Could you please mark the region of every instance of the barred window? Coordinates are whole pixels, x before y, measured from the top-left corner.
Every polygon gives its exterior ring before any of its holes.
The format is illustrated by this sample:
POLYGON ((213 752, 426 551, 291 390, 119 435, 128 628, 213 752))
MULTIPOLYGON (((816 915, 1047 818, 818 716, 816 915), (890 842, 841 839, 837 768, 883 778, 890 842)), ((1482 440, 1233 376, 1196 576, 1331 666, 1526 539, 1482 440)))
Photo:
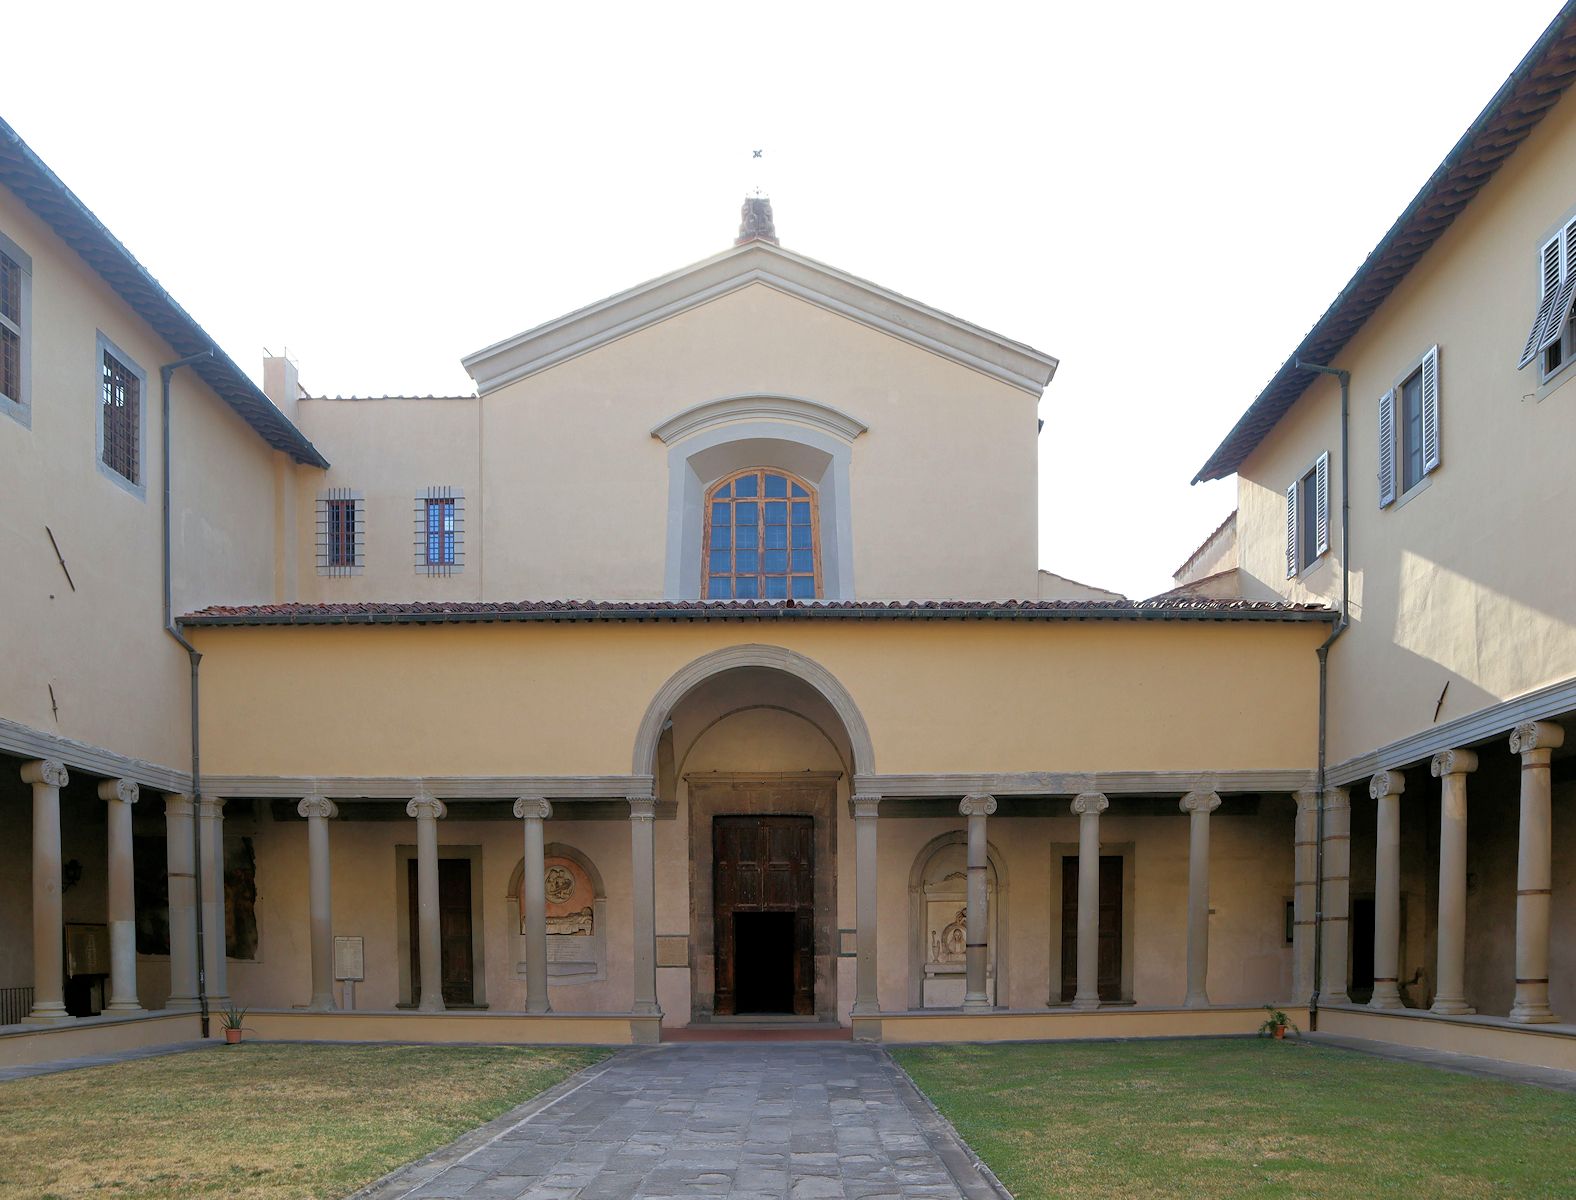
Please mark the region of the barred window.
POLYGON ((364 499, 361 493, 342 488, 333 488, 319 495, 317 521, 317 568, 320 575, 339 576, 360 574, 364 563, 364 499))
POLYGON ((706 495, 704 540, 706 560, 703 594, 709 599, 815 599, 822 593, 816 490, 807 482, 786 472, 755 468, 734 473, 716 482, 706 495))
POLYGON ((463 494, 457 489, 446 487, 431 487, 416 499, 415 527, 416 539, 416 565, 418 572, 434 575, 448 575, 460 570, 463 565, 463 494))
POLYGON ((140 370, 100 335, 98 345, 100 357, 100 461, 108 471, 140 489, 141 479, 140 443, 144 377, 140 370))
POLYGON ((22 349, 23 327, 22 294, 22 267, 4 251, 0 251, 0 396, 18 404, 22 402, 22 349))

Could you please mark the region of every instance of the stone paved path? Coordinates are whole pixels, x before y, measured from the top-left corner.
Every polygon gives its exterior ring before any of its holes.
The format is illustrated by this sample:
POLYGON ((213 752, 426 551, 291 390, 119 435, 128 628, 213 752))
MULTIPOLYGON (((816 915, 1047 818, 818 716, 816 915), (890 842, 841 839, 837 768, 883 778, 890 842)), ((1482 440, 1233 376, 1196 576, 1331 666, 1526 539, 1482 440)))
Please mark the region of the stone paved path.
POLYGON ((1005 1195, 979 1174, 968 1151, 878 1048, 846 1044, 675 1045, 621 1052, 603 1066, 455 1144, 449 1151, 397 1172, 360 1194, 378 1200, 438 1197, 513 1197, 532 1200, 637 1200, 648 1197, 729 1197, 740 1200, 901 1200, 943 1197, 955 1200, 998 1200, 1005 1195))

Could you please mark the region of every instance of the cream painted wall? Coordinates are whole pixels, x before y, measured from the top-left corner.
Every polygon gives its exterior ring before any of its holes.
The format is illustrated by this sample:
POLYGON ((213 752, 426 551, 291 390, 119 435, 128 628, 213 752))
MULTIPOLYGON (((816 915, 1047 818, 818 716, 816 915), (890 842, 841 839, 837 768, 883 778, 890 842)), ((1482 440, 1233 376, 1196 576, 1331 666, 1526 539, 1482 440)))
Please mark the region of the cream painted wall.
MULTIPOLYGON (((1576 366, 1540 388, 1535 364, 1518 373, 1515 366, 1537 303, 1536 253, 1554 225, 1576 210, 1576 101, 1567 98, 1554 108, 1346 348, 1335 364, 1351 371, 1352 628, 1331 653, 1330 758, 1335 763, 1430 726, 1443 688, 1450 685, 1437 719, 1449 720, 1548 683, 1576 676, 1576 561, 1565 551, 1576 493, 1569 459, 1576 437, 1576 366), (1377 400, 1432 344, 1440 347, 1440 429, 1442 464, 1408 500, 1382 511, 1377 506, 1377 400)), ((1340 593, 1338 387, 1321 378, 1244 464, 1239 479, 1239 522, 1244 588, 1251 595, 1337 603, 1340 593), (1325 450, 1332 452, 1332 554, 1299 580, 1285 579, 1285 488, 1325 450)))
POLYGON ((865 717, 882 772, 1308 769, 1313 765, 1316 690, 1312 649, 1326 630, 1322 623, 949 622, 943 625, 831 621, 761 627, 727 622, 233 628, 195 630, 204 658, 205 763, 214 774, 333 776, 584 774, 629 773, 638 723, 656 692, 680 667, 714 649, 758 640, 788 647, 816 660, 842 682, 865 717))
MULTIPOLYGON (((187 657, 162 631, 159 367, 177 357, 78 257, 10 193, 0 188, 0 229, 32 257, 31 427, 0 413, 0 562, 0 599, 8 631, 0 637, 0 717, 173 767, 188 761, 187 657), (114 483, 96 466, 100 371, 95 333, 100 330, 147 374, 140 455, 145 491, 139 498, 114 483), (53 533, 75 583, 73 591, 57 561, 45 527, 53 533)), ((175 612, 214 603, 266 603, 274 598, 273 530, 275 453, 189 370, 182 370, 173 383, 175 612)))

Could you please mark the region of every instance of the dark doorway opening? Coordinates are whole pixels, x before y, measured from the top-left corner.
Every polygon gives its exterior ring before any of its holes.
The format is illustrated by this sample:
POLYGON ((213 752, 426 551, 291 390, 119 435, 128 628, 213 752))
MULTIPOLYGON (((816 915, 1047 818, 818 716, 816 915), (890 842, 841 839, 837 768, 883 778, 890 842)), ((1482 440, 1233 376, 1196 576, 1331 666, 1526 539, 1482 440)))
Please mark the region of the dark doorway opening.
MULTIPOLYGON (((442 996, 445 1006, 469 1006, 475 1004, 470 860, 445 858, 438 861, 440 947, 442 996)), ((421 966, 420 961, 418 863, 414 858, 408 861, 411 1005, 419 1005, 421 997, 421 966)))
POLYGON ((794 956, 795 914, 791 912, 735 912, 733 916, 735 955, 735 1013, 785 1014, 794 1012, 794 956))
MULTIPOLYGON (((1097 987, 1100 1000, 1107 1003, 1121 1000, 1122 981, 1123 859, 1119 854, 1099 858, 1099 891, 1097 987)), ((1062 949, 1062 973, 1061 998, 1063 1003, 1070 1003, 1076 994, 1079 858, 1067 855, 1063 860, 1062 949)))
POLYGON ((1372 997, 1374 986, 1374 917, 1375 901, 1373 897, 1353 897, 1349 927, 1351 943, 1351 981, 1349 996, 1353 1003, 1366 1004, 1372 997))

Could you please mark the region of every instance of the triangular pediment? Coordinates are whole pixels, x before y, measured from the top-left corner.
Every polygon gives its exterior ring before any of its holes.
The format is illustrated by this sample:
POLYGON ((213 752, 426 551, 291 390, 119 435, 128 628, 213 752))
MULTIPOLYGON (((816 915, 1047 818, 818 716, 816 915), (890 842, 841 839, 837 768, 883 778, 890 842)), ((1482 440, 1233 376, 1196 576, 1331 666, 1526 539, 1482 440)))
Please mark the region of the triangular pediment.
POLYGON ((1054 357, 771 243, 755 239, 699 263, 615 295, 473 353, 461 361, 483 395, 742 288, 760 284, 844 316, 1039 397, 1054 374, 1058 362, 1054 357))

